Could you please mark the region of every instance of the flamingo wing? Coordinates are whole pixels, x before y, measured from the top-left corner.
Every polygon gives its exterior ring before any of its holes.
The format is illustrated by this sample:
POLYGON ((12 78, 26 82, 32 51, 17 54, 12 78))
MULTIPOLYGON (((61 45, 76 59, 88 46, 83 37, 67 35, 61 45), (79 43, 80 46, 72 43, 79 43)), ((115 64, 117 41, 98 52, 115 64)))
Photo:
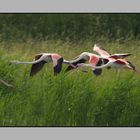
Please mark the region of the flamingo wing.
POLYGON ((136 70, 135 66, 129 61, 127 61, 132 69, 135 70, 136 70))
POLYGON ((63 59, 62 57, 58 58, 60 59, 52 58, 53 62, 54 72, 55 75, 61 72, 62 67, 63 59))
MULTIPOLYGON (((30 76, 34 76, 35 74, 41 70, 46 62, 45 61, 41 61, 37 63, 32 65, 30 73, 30 76)), ((43 54, 39 54, 35 55, 35 60, 38 60, 42 55, 43 54)))
POLYGON ((120 59, 118 59, 114 61, 114 63, 122 65, 126 65, 128 62, 124 60, 120 59))
POLYGON ((95 51, 103 57, 109 57, 110 55, 106 50, 100 47, 96 44, 95 44, 93 48, 93 51, 95 51))
MULTIPOLYGON (((94 56, 94 55, 90 57, 89 62, 91 64, 92 64, 96 66, 100 66, 102 63, 102 59, 94 56)), ((102 71, 102 69, 93 69, 93 72, 96 76, 101 75, 102 71)))
POLYGON ((133 54, 129 53, 125 53, 123 54, 114 54, 110 55, 110 58, 118 59, 122 59, 131 55, 133 54))

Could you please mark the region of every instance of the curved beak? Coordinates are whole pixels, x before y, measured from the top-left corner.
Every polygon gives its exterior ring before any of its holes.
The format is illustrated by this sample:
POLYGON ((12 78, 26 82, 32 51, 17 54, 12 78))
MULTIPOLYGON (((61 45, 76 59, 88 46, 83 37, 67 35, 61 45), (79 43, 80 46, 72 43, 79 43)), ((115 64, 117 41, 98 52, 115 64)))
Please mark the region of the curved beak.
POLYGON ((127 68, 128 66, 128 69, 135 71, 136 71, 136 69, 134 65, 129 61, 127 61, 128 63, 127 68))

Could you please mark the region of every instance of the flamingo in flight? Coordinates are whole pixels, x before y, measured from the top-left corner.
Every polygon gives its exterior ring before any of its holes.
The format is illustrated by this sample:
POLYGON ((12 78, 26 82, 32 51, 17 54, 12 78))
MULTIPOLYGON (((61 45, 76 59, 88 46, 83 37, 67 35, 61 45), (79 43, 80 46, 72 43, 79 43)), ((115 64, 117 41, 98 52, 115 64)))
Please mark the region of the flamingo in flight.
POLYGON ((95 43, 93 50, 94 51, 95 51, 101 56, 103 60, 105 60, 103 65, 97 66, 96 64, 96 66, 92 63, 87 64, 81 63, 82 64, 77 64, 77 67, 81 67, 85 66, 94 68, 95 69, 101 69, 105 67, 110 68, 122 68, 132 70, 136 72, 137 72, 134 65, 130 62, 124 59, 126 57, 131 55, 130 53, 116 54, 114 54, 110 55, 106 50, 102 49, 97 45, 95 43))
MULTIPOLYGON (((124 60, 124 58, 131 55, 130 53, 114 54, 111 55, 106 51, 105 50, 100 48, 97 44, 95 44, 93 50, 94 51, 95 51, 100 55, 92 54, 94 53, 84 52, 82 53, 75 59, 71 61, 69 61, 70 63, 74 65, 78 68, 79 67, 87 66, 92 67, 93 73, 96 75, 100 75, 102 72, 102 68, 106 67, 109 68, 126 68, 135 70, 135 68, 132 64, 131 62, 124 60), (88 63, 90 64, 85 64, 86 61, 90 62, 88 63)), ((70 65, 66 70, 67 71, 74 69, 76 67, 74 67, 70 65)))
MULTIPOLYGON (((69 65, 66 70, 66 72, 79 67, 80 65, 77 64, 83 64, 88 61, 89 63, 90 64, 95 66, 99 66, 103 64, 104 64, 105 60, 106 62, 107 60, 105 57, 104 60, 101 56, 88 52, 84 52, 82 53, 73 60, 69 61, 68 62, 73 65, 69 65)), ((95 67, 92 68, 94 74, 96 75, 100 75, 102 73, 102 69, 95 69, 95 67)))
POLYGON ((111 59, 113 58, 107 60, 109 61, 105 64, 100 66, 96 66, 92 64, 88 64, 80 63, 82 64, 77 64, 77 67, 81 67, 85 66, 90 67, 97 69, 101 69, 105 67, 110 68, 122 68, 131 70, 136 71, 134 64, 133 66, 132 63, 123 59, 111 59))
POLYGON ((29 62, 13 61, 10 62, 13 64, 32 64, 31 70, 30 72, 30 76, 33 76, 42 69, 45 63, 53 62, 53 66, 54 72, 55 75, 60 73, 62 68, 62 63, 68 64, 69 65, 73 65, 68 62, 69 61, 64 60, 62 56, 56 53, 39 53, 41 54, 36 54, 34 60, 35 61, 29 62))

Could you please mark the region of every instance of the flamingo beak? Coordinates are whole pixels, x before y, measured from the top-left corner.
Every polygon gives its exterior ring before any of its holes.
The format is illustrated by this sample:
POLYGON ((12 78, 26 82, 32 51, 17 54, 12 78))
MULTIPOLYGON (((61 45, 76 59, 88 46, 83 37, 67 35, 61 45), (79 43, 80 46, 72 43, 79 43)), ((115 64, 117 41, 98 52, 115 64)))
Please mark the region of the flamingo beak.
POLYGON ((129 61, 126 62, 128 62, 127 67, 127 68, 131 70, 136 71, 136 69, 134 65, 129 61))
POLYGON ((129 64, 128 69, 133 70, 135 71, 135 67, 134 66, 130 66, 129 64))

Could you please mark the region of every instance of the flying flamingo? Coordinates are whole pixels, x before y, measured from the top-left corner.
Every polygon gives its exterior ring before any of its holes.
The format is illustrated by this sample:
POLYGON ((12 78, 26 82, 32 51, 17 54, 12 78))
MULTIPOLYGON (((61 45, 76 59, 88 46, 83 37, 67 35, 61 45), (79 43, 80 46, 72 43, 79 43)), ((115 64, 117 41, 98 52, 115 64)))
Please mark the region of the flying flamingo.
POLYGON ((124 59, 126 57, 131 55, 130 53, 116 54, 114 54, 110 55, 106 50, 102 49, 98 46, 95 44, 93 50, 97 52, 97 53, 101 55, 102 59, 106 61, 103 65, 99 66, 95 66, 95 65, 91 63, 87 64, 81 63, 82 64, 77 64, 77 67, 81 67, 86 66, 91 67, 97 69, 101 69, 105 67, 110 68, 122 68, 132 70, 139 73, 140 72, 136 71, 135 66, 130 62, 124 59))
POLYGON ((116 68, 122 68, 131 70, 136 71, 134 64, 133 66, 132 63, 123 59, 119 59, 109 58, 107 63, 103 65, 99 66, 96 66, 92 64, 88 64, 80 63, 82 64, 77 64, 77 67, 81 67, 85 66, 90 67, 97 69, 100 69, 105 67, 116 68))
POLYGON ((39 53, 41 54, 36 54, 34 60, 35 61, 29 62, 13 61, 10 62, 13 64, 32 64, 31 70, 30 72, 30 76, 33 76, 34 75, 42 69, 45 63, 53 62, 53 66, 54 72, 55 75, 61 72, 62 67, 62 63, 64 63, 70 65, 71 65, 68 61, 64 60, 62 56, 56 53, 39 53))
POLYGON ((82 53, 73 60, 69 61, 68 62, 73 65, 69 65, 66 70, 67 71, 69 71, 75 68, 77 68, 78 64, 87 62, 88 60, 89 64, 94 65, 94 67, 92 69, 94 74, 96 75, 100 75, 102 73, 102 69, 95 69, 96 66, 99 66, 106 63, 107 62, 109 61, 107 59, 95 54, 87 52, 84 52, 82 53))
MULTIPOLYGON (((71 63, 77 67, 77 68, 80 67, 87 66, 92 67, 93 71, 95 75, 100 75, 102 72, 102 68, 106 67, 109 68, 127 68, 135 71, 135 67, 132 64, 132 63, 123 59, 124 58, 131 55, 130 53, 114 54, 110 55, 106 50, 102 49, 96 44, 95 43, 93 50, 94 51, 95 51, 100 55, 92 54, 94 53, 84 52, 78 56, 75 60, 71 61, 68 61, 71 63), (85 64, 86 61, 90 62, 88 63, 90 64, 85 64)), ((75 68, 76 67, 70 66, 69 65, 66 71, 68 71, 75 68)))

